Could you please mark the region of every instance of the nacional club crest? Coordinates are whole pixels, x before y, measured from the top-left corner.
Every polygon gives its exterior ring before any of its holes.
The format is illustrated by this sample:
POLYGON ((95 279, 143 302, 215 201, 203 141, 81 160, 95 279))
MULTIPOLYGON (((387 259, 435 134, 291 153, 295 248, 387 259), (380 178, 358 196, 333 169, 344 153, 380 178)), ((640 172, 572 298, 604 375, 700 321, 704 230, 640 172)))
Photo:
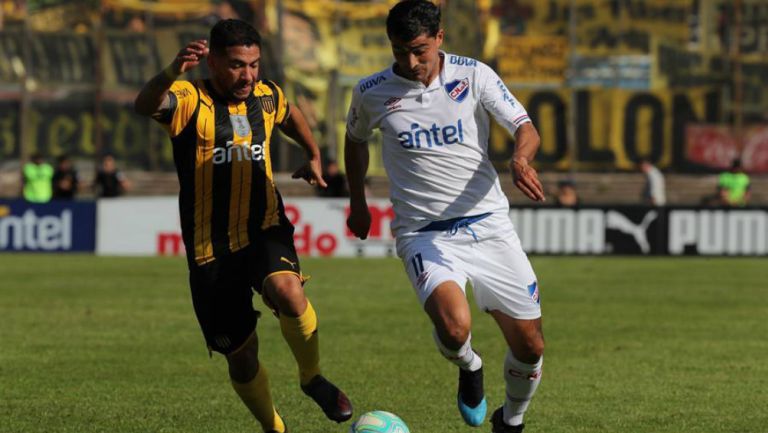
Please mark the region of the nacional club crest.
POLYGON ((457 102, 461 102, 465 99, 469 92, 469 78, 463 78, 465 79, 451 81, 443 86, 451 99, 457 102))
POLYGON ((536 281, 535 281, 527 287, 532 300, 536 303, 540 305, 540 298, 539 289, 536 281))
POLYGON ((263 111, 264 111, 269 114, 273 113, 275 110, 275 106, 274 101, 271 95, 267 95, 265 96, 261 96, 260 99, 263 111))
POLYGON ((230 115, 230 120, 233 130, 237 136, 242 137, 247 137, 250 132, 250 125, 246 115, 230 115))

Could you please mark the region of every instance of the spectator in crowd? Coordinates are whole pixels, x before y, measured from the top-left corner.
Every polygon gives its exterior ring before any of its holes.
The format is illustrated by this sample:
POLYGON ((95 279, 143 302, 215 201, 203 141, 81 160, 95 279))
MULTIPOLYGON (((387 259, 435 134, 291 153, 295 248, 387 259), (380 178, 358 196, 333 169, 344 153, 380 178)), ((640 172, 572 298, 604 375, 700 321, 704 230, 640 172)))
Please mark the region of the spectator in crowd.
POLYGON ((730 170, 720 174, 718 180, 718 196, 722 197, 725 205, 729 206, 742 207, 747 205, 749 201, 751 193, 750 188, 750 178, 743 170, 740 159, 736 158, 733 162, 730 170))
POLYGON ((700 207, 729 207, 730 205, 728 201, 727 190, 717 187, 715 191, 711 194, 708 194, 702 197, 699 203, 700 207))
POLYGON ((77 193, 79 185, 79 176, 77 171, 74 167, 68 154, 63 154, 58 157, 56 167, 52 179, 53 199, 60 200, 72 200, 77 193))
POLYGON ((41 153, 34 153, 31 157, 29 162, 25 164, 22 169, 22 191, 24 199, 29 202, 36 203, 44 203, 50 201, 52 196, 52 188, 53 168, 50 164, 46 163, 41 153))
POLYGON ((111 154, 107 154, 102 157, 101 163, 94 180, 94 189, 97 197, 105 198, 122 196, 129 188, 129 184, 127 179, 123 173, 116 168, 115 159, 111 154))
POLYGON ((131 32, 138 33, 144 33, 146 30, 146 24, 142 16, 138 15, 133 15, 128 21, 125 27, 125 29, 131 32))
POLYGON ((638 166, 640 171, 644 173, 646 179, 644 188, 642 194, 642 199, 643 203, 653 206, 666 206, 666 193, 664 176, 658 168, 654 166, 650 160, 646 158, 644 158, 639 161, 638 166))
POLYGON ((326 164, 323 177, 327 184, 327 188, 316 187, 317 194, 322 197, 348 197, 349 193, 347 187, 347 181, 345 175, 341 173, 337 162, 333 159, 329 159, 326 164))
POLYGON ((579 205, 579 198, 576 189, 576 185, 574 181, 570 179, 565 179, 558 182, 556 191, 555 204, 561 207, 574 207, 579 205))

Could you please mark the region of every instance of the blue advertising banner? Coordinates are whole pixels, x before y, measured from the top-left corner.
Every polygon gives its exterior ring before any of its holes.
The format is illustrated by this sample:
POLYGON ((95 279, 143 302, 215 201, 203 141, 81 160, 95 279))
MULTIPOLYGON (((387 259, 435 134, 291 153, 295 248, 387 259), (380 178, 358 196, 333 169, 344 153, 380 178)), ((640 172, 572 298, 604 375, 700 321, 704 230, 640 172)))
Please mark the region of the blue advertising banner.
POLYGON ((43 204, 35 204, 20 200, 0 200, 0 251, 55 252, 93 252, 95 248, 96 214, 96 207, 94 202, 78 201, 56 201, 43 204))

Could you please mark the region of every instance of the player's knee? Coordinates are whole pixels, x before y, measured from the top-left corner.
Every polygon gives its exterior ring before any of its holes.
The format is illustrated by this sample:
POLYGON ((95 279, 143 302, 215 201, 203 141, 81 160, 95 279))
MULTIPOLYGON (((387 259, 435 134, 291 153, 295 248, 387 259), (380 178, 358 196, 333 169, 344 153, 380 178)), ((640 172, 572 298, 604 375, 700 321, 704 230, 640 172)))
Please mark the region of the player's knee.
POLYGON ((303 289, 299 280, 291 276, 284 276, 286 277, 274 279, 269 282, 267 293, 270 302, 276 306, 280 313, 295 317, 301 315, 306 308, 306 298, 303 289))
POLYGON ((469 337, 470 333, 470 322, 466 320, 457 319, 459 320, 449 320, 445 325, 443 332, 439 332, 443 344, 452 349, 456 349, 465 344, 469 337))
POLYGON ((521 361, 526 363, 533 364, 537 363, 539 359, 543 356, 544 350, 544 341, 541 334, 531 336, 527 336, 522 340, 521 354, 515 354, 515 357, 521 361))
POLYGON ((539 337, 534 340, 530 345, 530 351, 531 355, 536 357, 537 360, 543 356, 545 344, 543 338, 539 337))

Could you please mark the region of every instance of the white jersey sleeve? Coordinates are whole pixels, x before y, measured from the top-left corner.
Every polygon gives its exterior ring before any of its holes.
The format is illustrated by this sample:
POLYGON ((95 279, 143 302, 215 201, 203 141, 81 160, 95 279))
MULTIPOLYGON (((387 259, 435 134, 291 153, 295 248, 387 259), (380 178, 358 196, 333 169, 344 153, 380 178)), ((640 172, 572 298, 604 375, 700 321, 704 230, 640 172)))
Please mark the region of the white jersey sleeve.
POLYGON ((495 71, 485 64, 478 62, 478 78, 480 78, 480 93, 479 98, 482 105, 495 119, 495 120, 512 134, 514 134, 518 127, 524 123, 531 122, 527 112, 519 101, 515 98, 495 71))
POLYGON ((372 134, 374 128, 370 121, 370 116, 366 111, 364 104, 363 98, 364 80, 360 80, 362 81, 354 88, 351 102, 349 110, 347 114, 347 122, 346 126, 347 134, 354 140, 360 142, 368 141, 372 134))

